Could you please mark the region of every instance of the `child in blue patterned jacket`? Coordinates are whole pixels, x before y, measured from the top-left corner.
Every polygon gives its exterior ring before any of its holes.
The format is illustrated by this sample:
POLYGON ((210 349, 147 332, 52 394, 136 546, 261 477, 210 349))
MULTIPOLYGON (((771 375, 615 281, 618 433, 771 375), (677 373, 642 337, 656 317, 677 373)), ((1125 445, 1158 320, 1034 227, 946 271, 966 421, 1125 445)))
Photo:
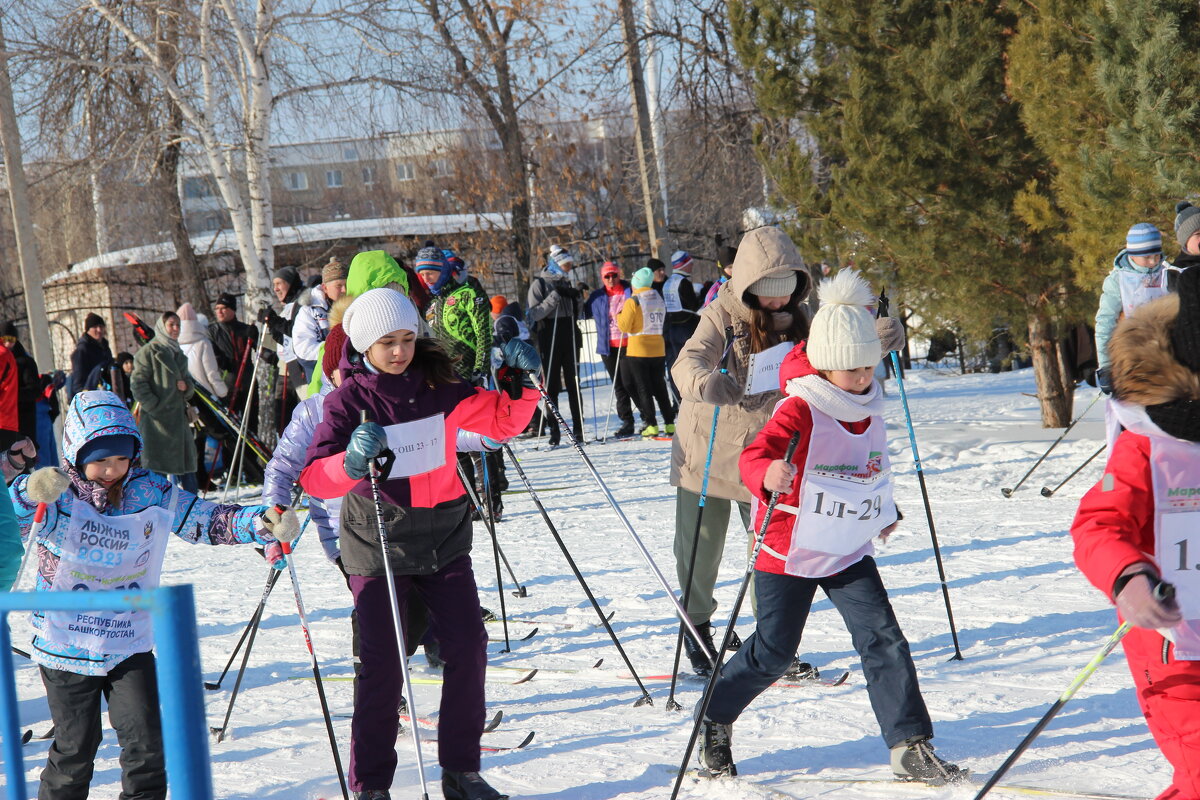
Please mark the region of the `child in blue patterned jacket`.
MULTIPOLYGON (((295 512, 283 507, 218 505, 173 486, 167 478, 139 467, 141 439, 131 413, 114 393, 93 390, 74 396, 65 422, 62 469, 46 468, 16 479, 9 489, 23 537, 36 535, 38 572, 35 591, 65 591, 111 589, 145 590, 157 587, 170 531, 192 544, 261 544, 276 569, 285 566, 277 537, 293 538, 298 528, 295 512), (40 504, 46 505, 44 520, 34 526, 35 511, 40 504)), ((86 800, 101 735, 101 696, 108 700, 109 718, 121 745, 122 800, 163 800, 167 791, 150 621, 146 612, 33 612, 33 660, 39 665, 56 734, 41 779, 38 800, 86 800)))

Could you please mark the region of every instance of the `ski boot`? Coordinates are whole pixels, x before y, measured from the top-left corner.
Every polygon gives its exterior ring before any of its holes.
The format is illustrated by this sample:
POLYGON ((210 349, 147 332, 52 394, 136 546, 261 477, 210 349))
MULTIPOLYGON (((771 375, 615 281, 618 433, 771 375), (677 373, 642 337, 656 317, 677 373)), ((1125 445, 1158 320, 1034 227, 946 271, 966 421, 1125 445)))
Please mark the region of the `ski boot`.
POLYGON ((432 639, 427 643, 423 645, 427 662, 430 668, 438 670, 442 669, 445 665, 445 661, 440 658, 440 645, 436 640, 432 639))
POLYGON ((366 791, 354 792, 354 800, 390 800, 390 792, 386 790, 364 790, 366 791))
POLYGON ((969 771, 942 759, 934 752, 934 748, 929 742, 931 737, 927 735, 920 735, 909 738, 891 749, 891 764, 896 780, 907 782, 923 782, 931 786, 937 786, 965 781, 969 779, 969 771))
POLYGON ((659 435, 659 430, 656 425, 651 424, 644 427, 641 432, 641 436, 646 439, 655 437, 659 435))
POLYGON ((810 663, 801 661, 798 656, 794 656, 790 665, 782 678, 795 681, 816 680, 820 677, 819 671, 815 666, 810 663))
POLYGON ((443 769, 442 774, 442 786, 444 797, 448 800, 507 800, 508 796, 500 793, 486 782, 478 772, 459 772, 443 769))
POLYGON ((685 629, 683 633, 684 649, 694 673, 703 677, 711 676, 712 666, 712 661, 715 661, 715 648, 712 637, 711 623, 703 623, 695 626, 701 635, 704 648, 707 648, 707 653, 695 642, 690 634, 685 629))
POLYGON ((617 429, 613 435, 613 438, 626 438, 634 435, 634 424, 632 420, 624 421, 621 426, 617 429))
POLYGON ((736 776, 737 770, 732 758, 731 747, 732 725, 716 723, 706 718, 702 721, 699 745, 699 761, 703 768, 709 773, 709 777, 736 776))
POLYGON ((665 434, 669 436, 673 436, 676 431, 676 427, 674 423, 667 423, 665 426, 665 434))

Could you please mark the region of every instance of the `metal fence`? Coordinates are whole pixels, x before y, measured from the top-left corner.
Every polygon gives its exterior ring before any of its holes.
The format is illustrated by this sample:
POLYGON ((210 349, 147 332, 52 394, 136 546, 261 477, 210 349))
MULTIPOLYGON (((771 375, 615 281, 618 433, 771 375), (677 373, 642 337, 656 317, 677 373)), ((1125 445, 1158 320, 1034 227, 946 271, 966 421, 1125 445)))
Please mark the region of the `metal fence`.
POLYGON ((6 782, 6 800, 28 800, 20 728, 8 614, 15 611, 144 610, 152 615, 157 655, 157 679, 161 709, 163 737, 170 791, 174 800, 212 800, 213 794, 204 704, 200 689, 201 675, 193 592, 190 584, 140 592, 105 591, 79 592, 0 593, 0 732, 6 782))

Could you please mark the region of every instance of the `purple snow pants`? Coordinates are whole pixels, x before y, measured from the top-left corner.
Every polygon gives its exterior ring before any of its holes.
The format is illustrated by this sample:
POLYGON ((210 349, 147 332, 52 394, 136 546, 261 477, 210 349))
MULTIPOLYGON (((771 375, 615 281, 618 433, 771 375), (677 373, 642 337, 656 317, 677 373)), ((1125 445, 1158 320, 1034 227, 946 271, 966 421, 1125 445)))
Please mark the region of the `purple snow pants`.
MULTIPOLYGON (((487 659, 487 643, 470 556, 464 555, 432 575, 395 575, 401 619, 406 619, 406 606, 410 588, 418 593, 428 608, 431 631, 438 640, 445 663, 438 727, 439 765, 454 771, 478 771, 480 767, 480 741, 485 720, 484 682, 487 659)), ((352 723, 349 777, 351 791, 389 790, 397 764, 398 709, 403 690, 394 624, 385 577, 349 576, 359 623, 361 669, 352 723)))

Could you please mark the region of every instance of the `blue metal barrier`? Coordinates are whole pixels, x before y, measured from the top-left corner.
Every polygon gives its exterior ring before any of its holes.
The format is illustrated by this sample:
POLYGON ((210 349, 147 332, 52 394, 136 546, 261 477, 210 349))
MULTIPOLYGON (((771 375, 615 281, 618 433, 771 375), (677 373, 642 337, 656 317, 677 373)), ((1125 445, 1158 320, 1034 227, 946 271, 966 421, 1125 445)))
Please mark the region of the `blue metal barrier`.
POLYGON ((201 673, 192 585, 180 585, 142 592, 103 591, 77 592, 0 593, 0 727, 8 800, 28 800, 24 767, 8 614, 13 611, 144 610, 152 614, 157 656, 157 678, 162 720, 163 738, 170 791, 174 800, 212 800, 213 794, 204 704, 201 692, 201 673))

